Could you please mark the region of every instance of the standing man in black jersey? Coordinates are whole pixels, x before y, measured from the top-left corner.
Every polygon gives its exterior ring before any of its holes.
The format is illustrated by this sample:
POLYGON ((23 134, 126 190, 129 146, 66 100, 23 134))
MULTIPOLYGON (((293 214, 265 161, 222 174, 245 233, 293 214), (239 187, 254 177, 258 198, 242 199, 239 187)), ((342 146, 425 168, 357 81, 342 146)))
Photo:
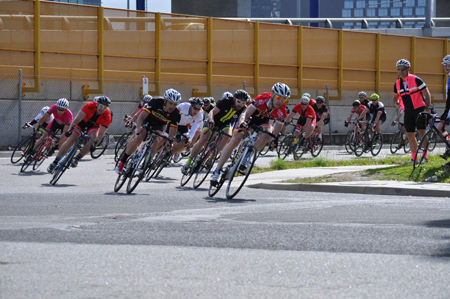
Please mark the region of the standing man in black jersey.
MULTIPOLYGON (((142 109, 137 121, 137 127, 134 134, 127 144, 126 149, 122 155, 118 164, 115 169, 116 173, 120 174, 122 171, 125 163, 129 157, 136 149, 146 136, 146 133, 143 125, 148 123, 152 129, 162 134, 168 125, 170 125, 169 138, 172 138, 176 134, 179 121, 181 117, 180 112, 176 107, 181 100, 181 94, 177 91, 173 89, 169 89, 165 92, 164 97, 155 97, 147 104, 142 109)), ((156 153, 157 149, 161 146, 164 139, 158 138, 156 142, 153 145, 153 152, 156 153)))
POLYGON ((215 125, 220 130, 229 135, 223 135, 222 139, 218 146, 218 152, 220 153, 230 139, 233 125, 242 114, 246 107, 246 105, 250 98, 247 92, 243 90, 237 90, 233 96, 224 98, 217 103, 216 107, 209 113, 206 121, 207 125, 204 126, 203 131, 199 140, 193 147, 186 163, 182 168, 182 173, 187 173, 188 170, 193 159, 200 153, 202 149, 207 143, 212 133, 212 129, 215 125))

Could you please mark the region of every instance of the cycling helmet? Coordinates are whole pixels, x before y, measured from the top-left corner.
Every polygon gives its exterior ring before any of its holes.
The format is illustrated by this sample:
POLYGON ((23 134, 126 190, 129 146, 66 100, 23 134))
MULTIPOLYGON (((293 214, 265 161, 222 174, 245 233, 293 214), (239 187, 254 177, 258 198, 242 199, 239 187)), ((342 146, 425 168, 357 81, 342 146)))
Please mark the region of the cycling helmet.
POLYGON ((447 66, 445 65, 450 65, 450 55, 446 55, 443 59, 442 65, 447 66))
POLYGON ((319 96, 316 98, 316 102, 319 103, 324 103, 325 100, 323 96, 319 96))
POLYGON ((179 103, 181 100, 181 94, 177 91, 171 88, 167 90, 166 91, 164 94, 164 99, 165 99, 174 103, 179 103))
POLYGON ((305 96, 301 96, 303 97, 300 99, 301 104, 309 104, 310 100, 311 99, 305 96))
POLYGON ((362 103, 358 100, 354 100, 356 101, 353 101, 352 106, 355 107, 359 107, 361 104, 362 103))
POLYGON ((360 93, 359 91, 358 97, 367 97, 367 96, 366 92, 362 91, 360 93))
POLYGON ((301 96, 304 97, 312 98, 311 97, 311 95, 309 93, 305 93, 301 96))
POLYGON ((379 100, 379 98, 380 98, 378 94, 374 93, 370 96, 371 101, 372 100, 379 100))
POLYGON ((142 101, 147 104, 153 99, 151 95, 146 95, 144 96, 142 101))
POLYGON ((204 103, 202 99, 197 97, 193 97, 189 99, 189 102, 192 106, 197 107, 202 107, 204 103))
POLYGON ((251 99, 251 98, 248 93, 244 90, 237 90, 234 94, 234 98, 236 98, 238 100, 245 101, 246 103, 250 101, 251 99))
POLYGON ((211 104, 211 101, 209 97, 205 97, 204 99, 203 97, 203 103, 204 105, 211 104))
POLYGON ((97 103, 102 105, 109 106, 111 104, 111 100, 106 96, 101 96, 97 97, 97 103))
POLYGON ((291 96, 291 92, 289 87, 286 84, 278 82, 279 83, 274 84, 272 88, 272 92, 276 95, 286 98, 288 98, 291 96))
POLYGON ((401 66, 409 68, 410 66, 411 68, 411 65, 409 61, 405 59, 401 59, 397 61, 396 65, 397 67, 401 66))
POLYGON ((56 104, 58 108, 65 109, 67 109, 69 106, 69 101, 65 98, 60 98, 57 102, 56 104))
POLYGON ((228 99, 233 98, 233 94, 229 92, 224 92, 222 96, 222 99, 228 99))

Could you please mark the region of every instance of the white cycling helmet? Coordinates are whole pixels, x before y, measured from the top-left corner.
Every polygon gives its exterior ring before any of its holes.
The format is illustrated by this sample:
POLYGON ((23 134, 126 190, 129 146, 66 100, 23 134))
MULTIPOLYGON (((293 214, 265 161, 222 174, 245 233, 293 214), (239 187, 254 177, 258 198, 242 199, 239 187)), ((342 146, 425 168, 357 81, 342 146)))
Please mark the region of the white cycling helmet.
POLYGON ((231 99, 233 98, 233 94, 230 92, 224 92, 221 98, 222 100, 225 99, 231 99))
POLYGON ((367 97, 367 96, 366 92, 362 91, 360 93, 359 91, 358 97, 367 97))
POLYGON ((67 109, 69 106, 69 101, 65 98, 60 98, 57 102, 56 104, 58 108, 65 109, 67 109))
POLYGON ((442 65, 450 65, 450 55, 446 55, 443 59, 442 65))
POLYGON ((147 104, 153 99, 152 96, 147 94, 147 95, 144 96, 142 101, 147 104))
POLYGON ((278 82, 279 83, 274 84, 272 88, 272 92, 276 95, 286 98, 288 98, 291 96, 291 92, 289 87, 286 84, 278 82))
POLYGON ((306 96, 302 96, 302 98, 300 100, 301 104, 309 104, 310 100, 311 99, 306 96))
POLYGON ((305 93, 301 96, 304 97, 308 97, 310 100, 311 96, 309 93, 305 93))
POLYGON ((401 66, 409 68, 411 67, 411 65, 409 61, 405 59, 401 59, 397 61, 396 66, 397 67, 401 66))
POLYGON ((172 102, 177 104, 178 103, 181 101, 181 94, 177 91, 171 88, 167 90, 166 91, 164 94, 164 99, 165 99, 172 102))

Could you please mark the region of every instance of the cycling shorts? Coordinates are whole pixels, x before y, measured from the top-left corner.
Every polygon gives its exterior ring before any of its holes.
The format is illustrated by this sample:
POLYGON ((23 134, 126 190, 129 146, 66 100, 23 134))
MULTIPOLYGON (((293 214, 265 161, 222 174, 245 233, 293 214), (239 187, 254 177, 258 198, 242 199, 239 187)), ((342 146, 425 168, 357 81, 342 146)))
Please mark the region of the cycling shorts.
POLYGON ((58 130, 63 131, 65 125, 64 124, 60 124, 57 122, 53 120, 46 126, 46 129, 50 131, 55 134, 56 134, 58 130))
POLYGON ((424 111, 426 107, 424 106, 416 109, 412 111, 405 111, 404 118, 404 123, 406 131, 407 132, 412 133, 416 131, 416 129, 419 130, 424 130, 426 127, 428 122, 426 121, 432 116, 428 116, 424 114, 422 114, 419 118, 419 114, 424 111))

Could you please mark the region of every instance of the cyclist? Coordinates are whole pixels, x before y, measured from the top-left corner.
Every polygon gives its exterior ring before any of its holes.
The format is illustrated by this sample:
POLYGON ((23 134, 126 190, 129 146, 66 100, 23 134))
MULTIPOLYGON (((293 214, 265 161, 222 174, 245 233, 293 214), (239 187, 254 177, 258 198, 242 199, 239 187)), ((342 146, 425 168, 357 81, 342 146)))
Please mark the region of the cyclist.
POLYGON ((173 146, 172 151, 171 149, 172 154, 180 153, 185 149, 191 144, 193 140, 196 140, 200 133, 203 125, 203 110, 202 112, 203 100, 197 97, 193 97, 189 99, 189 102, 181 103, 176 107, 180 111, 181 117, 178 126, 178 133, 187 137, 187 139, 181 138, 179 142, 173 146))
MULTIPOLYGON (((423 114, 419 117, 418 117, 421 112, 430 113, 431 103, 431 95, 425 83, 421 78, 409 73, 411 65, 409 61, 405 59, 401 59, 397 61, 396 65, 398 72, 398 78, 394 85, 393 99, 394 103, 399 99, 401 103, 405 108, 404 121, 405 127, 411 150, 411 154, 412 158, 409 162, 414 162, 417 149, 417 141, 415 137, 416 127, 421 139, 423 137, 427 123, 427 117, 423 114)), ((427 150, 424 153, 425 163, 427 160, 427 150)))
POLYGON ((308 97, 306 98, 310 99, 309 105, 311 106, 315 104, 316 102, 309 93, 305 93, 301 96, 304 97, 308 97))
POLYGON ((294 144, 297 144, 298 137, 302 134, 304 138, 302 140, 302 144, 305 139, 311 136, 316 126, 316 114, 312 106, 309 105, 310 99, 305 96, 300 99, 300 103, 296 104, 292 110, 292 112, 286 117, 286 122, 289 122, 295 115, 296 113, 300 114, 296 124, 296 129, 294 135, 294 144))
MULTIPOLYGON (((22 126, 22 129, 27 129, 27 128, 35 125, 46 113, 50 107, 48 106, 44 106, 46 107, 43 107, 37 116, 32 120, 26 123, 22 126)), ((50 122, 54 119, 53 115, 50 115, 49 119, 46 122, 42 123, 42 126, 47 127, 49 122, 50 122)))
POLYGON ((148 95, 144 95, 143 99, 139 103, 138 105, 133 111, 130 115, 126 115, 124 118, 125 123, 126 121, 125 127, 129 127, 133 121, 134 122, 135 122, 140 113, 142 108, 152 100, 152 96, 147 94, 148 95))
POLYGON ((70 128, 65 134, 68 138, 61 146, 59 151, 54 161, 48 166, 47 171, 51 173, 53 172, 58 162, 61 158, 76 142, 80 135, 78 131, 73 132, 75 128, 88 134, 93 139, 89 139, 85 144, 78 155, 73 158, 71 165, 73 168, 77 167, 79 160, 89 152, 92 145, 94 145, 94 140, 97 142, 102 139, 104 134, 111 123, 111 114, 108 108, 112 101, 106 96, 99 96, 96 102, 94 101, 85 104, 74 119, 70 128))
POLYGON ((316 103, 312 105, 312 109, 313 108, 316 115, 317 130, 318 134, 317 141, 320 142, 322 138, 322 127, 330 122, 330 113, 328 109, 324 103, 325 100, 323 96, 318 96, 316 99, 316 103))
MULTIPOLYGON (((166 130, 167 126, 170 126, 169 133, 168 132, 169 138, 173 138, 176 133, 178 124, 180 121, 181 116, 180 111, 176 108, 177 104, 181 102, 181 94, 177 91, 171 88, 165 92, 163 97, 155 97, 147 104, 143 107, 136 122, 137 127, 132 137, 130 138, 126 148, 122 155, 118 164, 115 168, 116 173, 119 174, 122 172, 124 165, 128 158, 130 157, 147 135, 145 130, 144 125, 148 124, 152 129, 161 134, 166 130)), ((155 155, 158 149, 164 141, 164 139, 159 137, 153 145, 153 155, 155 155)))
MULTIPOLYGON (((346 128, 347 127, 352 118, 355 113, 357 114, 357 120, 361 121, 362 122, 360 125, 361 129, 364 131, 366 127, 366 123, 365 125, 366 118, 369 118, 367 121, 370 119, 370 115, 369 110, 366 106, 362 105, 360 101, 356 100, 352 102, 352 107, 350 115, 345 123, 346 128)), ((357 126, 354 127, 355 137, 357 133, 357 126)))
POLYGON ((370 96, 371 101, 368 105, 369 112, 371 115, 372 123, 375 128, 376 131, 379 135, 381 132, 381 126, 386 120, 386 113, 385 108, 383 103, 379 101, 379 95, 375 93, 370 96))
MULTIPOLYGON (((233 132, 232 140, 224 147, 216 168, 211 178, 211 184, 216 185, 220 176, 220 173, 225 163, 230 157, 234 148, 238 146, 243 137, 243 133, 240 128, 246 129, 247 126, 254 125, 262 126, 267 132, 272 133, 276 136, 278 135, 282 128, 286 117, 286 105, 285 103, 291 94, 290 88, 286 84, 278 82, 272 88, 272 92, 268 92, 258 95, 246 110, 246 111, 238 121, 238 125, 233 132), (272 126, 270 118, 276 119, 275 126, 272 126), (245 121, 250 118, 251 117, 250 125, 247 125, 245 121)), ((255 143, 256 150, 259 151, 270 141, 271 137, 267 134, 260 134, 255 143)), ((250 96, 247 95, 247 102, 250 101, 250 96)))
POLYGON ((199 140, 195 144, 192 149, 187 161, 183 166, 181 170, 183 174, 187 173, 193 159, 201 152, 202 148, 206 145, 210 138, 212 133, 213 133, 212 128, 217 127, 219 131, 223 131, 226 135, 223 135, 218 147, 218 152, 221 152, 230 139, 232 128, 234 124, 240 116, 242 116, 250 97, 246 91, 242 90, 237 90, 233 96, 224 98, 218 102, 215 108, 209 113, 199 140))
MULTIPOLYGON (((60 147, 65 141, 67 137, 64 135, 69 128, 73 120, 73 115, 69 108, 69 101, 64 98, 60 98, 55 104, 51 106, 38 122, 38 127, 43 125, 49 119, 54 115, 54 118, 45 128, 55 134, 59 129, 61 132, 61 136, 58 147, 60 147)), ((34 150, 36 150, 39 145, 49 134, 46 130, 42 136, 36 144, 34 150)), ((56 148, 52 148, 48 154, 50 157, 56 149, 56 148)))
POLYGON ((206 97, 204 98, 203 99, 203 115, 205 119, 207 115, 215 106, 215 102, 213 97, 206 97))
POLYGON ((367 96, 366 92, 363 91, 359 92, 358 96, 360 103, 369 108, 369 105, 370 101, 367 97, 367 96))

